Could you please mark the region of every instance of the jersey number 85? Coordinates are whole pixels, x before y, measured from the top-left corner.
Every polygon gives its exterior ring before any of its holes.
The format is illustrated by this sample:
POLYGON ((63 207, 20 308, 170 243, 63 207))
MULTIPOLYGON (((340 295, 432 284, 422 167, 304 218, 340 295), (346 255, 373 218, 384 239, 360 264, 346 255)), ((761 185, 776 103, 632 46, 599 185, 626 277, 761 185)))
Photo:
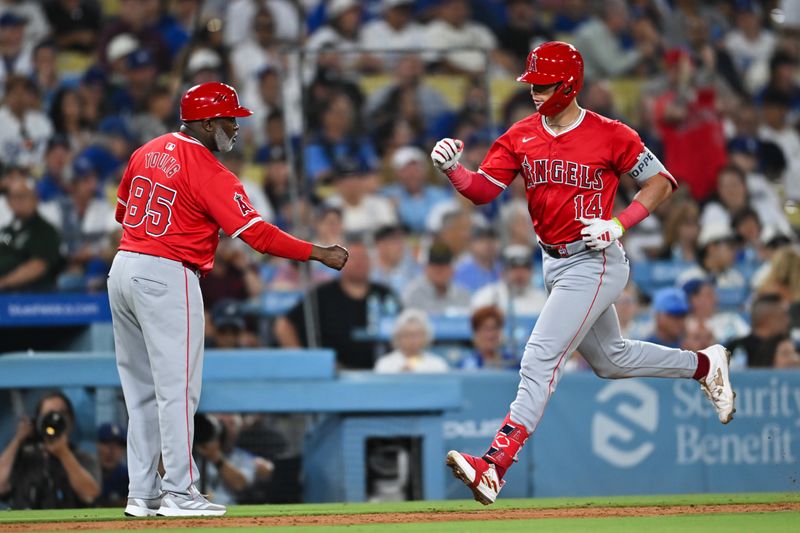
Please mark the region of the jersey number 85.
POLYGON ((131 182, 126 214, 123 222, 126 226, 134 228, 140 226, 144 221, 146 234, 157 237, 164 235, 171 223, 172 212, 171 208, 178 192, 159 183, 153 184, 150 179, 142 176, 135 176, 131 182))

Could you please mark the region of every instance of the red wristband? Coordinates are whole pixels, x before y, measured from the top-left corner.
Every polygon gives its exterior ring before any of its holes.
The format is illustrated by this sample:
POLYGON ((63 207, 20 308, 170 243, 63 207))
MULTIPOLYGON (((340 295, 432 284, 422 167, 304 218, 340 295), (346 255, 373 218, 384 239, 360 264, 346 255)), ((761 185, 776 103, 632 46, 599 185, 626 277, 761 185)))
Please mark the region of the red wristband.
POLYGON ((643 220, 648 217, 650 213, 644 205, 636 200, 633 200, 629 206, 625 209, 616 217, 622 226, 626 231, 643 220))

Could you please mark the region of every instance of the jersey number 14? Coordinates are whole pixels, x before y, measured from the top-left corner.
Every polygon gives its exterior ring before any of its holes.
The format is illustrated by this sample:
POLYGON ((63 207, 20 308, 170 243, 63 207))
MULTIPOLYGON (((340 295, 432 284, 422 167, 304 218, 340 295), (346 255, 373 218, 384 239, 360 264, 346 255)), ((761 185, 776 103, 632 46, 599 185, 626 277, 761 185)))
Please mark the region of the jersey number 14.
POLYGON ((588 198, 582 195, 576 196, 574 198, 575 216, 575 220, 582 218, 587 219, 602 218, 602 214, 601 193, 597 193, 588 198))
POLYGON ((164 235, 171 223, 172 212, 171 208, 175 200, 177 191, 158 183, 154 186, 150 179, 142 176, 137 176, 132 179, 128 200, 127 211, 123 223, 127 226, 134 228, 145 222, 146 234, 157 237, 164 235))

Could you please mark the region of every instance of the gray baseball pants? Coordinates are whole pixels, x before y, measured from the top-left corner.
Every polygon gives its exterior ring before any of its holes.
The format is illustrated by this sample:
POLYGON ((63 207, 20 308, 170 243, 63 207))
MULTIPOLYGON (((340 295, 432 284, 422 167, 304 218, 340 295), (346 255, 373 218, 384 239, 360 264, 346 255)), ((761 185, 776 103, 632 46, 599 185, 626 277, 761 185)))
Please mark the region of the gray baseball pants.
POLYGON ((178 494, 188 494, 190 487, 198 477, 198 471, 191 454, 194 428, 193 419, 199 400, 201 388, 204 334, 203 302, 198 277, 178 261, 120 250, 114 259, 109 276, 108 287, 113 324, 117 365, 128 412, 127 456, 129 475, 129 498, 158 498, 162 490, 178 494), (159 458, 162 458, 165 473, 162 480, 158 472, 159 458))
POLYGON ((566 362, 573 351, 578 350, 598 376, 605 378, 654 377, 692 378, 697 366, 697 358, 694 352, 666 347, 646 342, 622 338, 618 318, 613 303, 621 293, 627 283, 630 267, 621 244, 615 242, 603 251, 597 252, 588 250, 565 258, 554 258, 544 253, 543 267, 546 287, 549 295, 526 345, 521 364, 518 393, 510 408, 511 419, 524 425, 530 434, 534 432, 540 421, 547 403, 556 388, 566 362))

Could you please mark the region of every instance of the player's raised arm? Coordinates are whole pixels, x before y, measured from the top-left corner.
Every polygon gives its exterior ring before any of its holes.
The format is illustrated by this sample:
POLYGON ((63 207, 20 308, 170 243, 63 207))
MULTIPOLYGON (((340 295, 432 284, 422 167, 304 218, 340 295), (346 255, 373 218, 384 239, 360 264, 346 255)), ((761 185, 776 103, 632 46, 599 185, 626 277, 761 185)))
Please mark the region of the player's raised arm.
POLYGON ((476 205, 487 204, 495 198, 505 189, 505 185, 482 173, 469 170, 459 163, 464 147, 463 142, 456 139, 444 138, 437 142, 431 153, 433 164, 447 176, 457 191, 476 205))

